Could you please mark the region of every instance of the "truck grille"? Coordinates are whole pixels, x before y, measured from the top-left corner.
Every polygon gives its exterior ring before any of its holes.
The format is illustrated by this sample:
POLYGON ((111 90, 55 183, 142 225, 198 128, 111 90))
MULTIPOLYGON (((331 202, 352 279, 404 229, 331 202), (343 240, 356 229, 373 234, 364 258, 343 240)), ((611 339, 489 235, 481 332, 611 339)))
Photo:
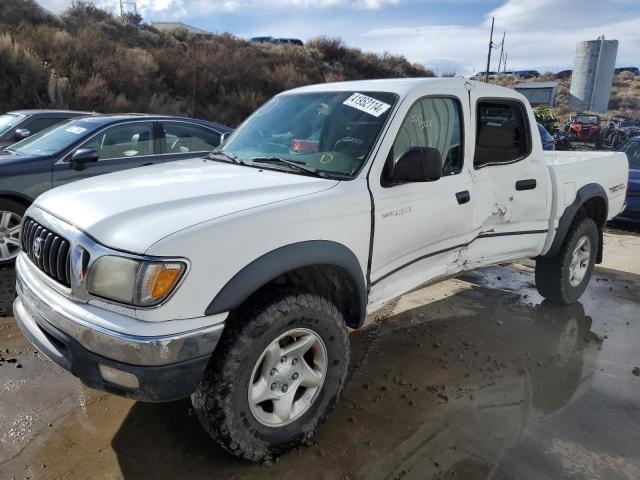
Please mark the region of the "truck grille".
POLYGON ((22 238, 22 248, 24 252, 38 268, 51 278, 64 285, 70 288, 70 243, 62 237, 44 227, 30 218, 26 218, 23 223, 22 238))

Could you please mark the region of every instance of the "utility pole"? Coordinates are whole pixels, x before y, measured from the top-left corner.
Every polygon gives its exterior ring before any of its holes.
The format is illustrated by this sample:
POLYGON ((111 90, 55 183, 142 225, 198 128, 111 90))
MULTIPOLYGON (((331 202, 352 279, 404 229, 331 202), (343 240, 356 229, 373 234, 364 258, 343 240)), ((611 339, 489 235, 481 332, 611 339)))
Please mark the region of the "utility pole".
POLYGON ((488 51, 487 61, 485 75, 485 83, 488 83, 489 79, 489 71, 490 67, 491 53, 493 46, 493 41, 492 41, 494 26, 494 17, 492 17, 491 31, 490 36, 488 51))
MULTIPOLYGON (((503 38, 501 44, 500 58, 499 61, 498 69, 497 73, 499 74, 500 72, 500 68, 503 58, 504 44, 506 32, 503 32, 503 38)), ((504 72, 504 67, 503 70, 504 72)))

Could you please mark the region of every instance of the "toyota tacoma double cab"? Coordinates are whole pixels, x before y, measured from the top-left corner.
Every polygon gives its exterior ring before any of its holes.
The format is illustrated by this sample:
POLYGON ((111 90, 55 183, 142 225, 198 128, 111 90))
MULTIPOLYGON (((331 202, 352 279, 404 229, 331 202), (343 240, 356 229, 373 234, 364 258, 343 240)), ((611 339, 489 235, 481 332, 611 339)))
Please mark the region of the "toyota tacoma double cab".
POLYGON ((623 210, 628 169, 625 153, 585 152, 543 152, 534 114, 524 97, 513 90, 459 79, 396 79, 347 82, 308 86, 281 93, 257 110, 215 152, 202 157, 91 178, 45 192, 26 211, 21 232, 22 249, 16 261, 17 293, 13 311, 23 332, 40 351, 90 386, 143 401, 167 401, 190 396, 199 422, 220 445, 238 457, 254 461, 278 455, 310 438, 336 403, 345 383, 349 361, 349 330, 362 327, 365 317, 399 296, 422 285, 478 267, 526 258, 536 258, 535 281, 542 296, 564 305, 576 302, 587 286, 595 264, 602 260, 604 224, 623 210))

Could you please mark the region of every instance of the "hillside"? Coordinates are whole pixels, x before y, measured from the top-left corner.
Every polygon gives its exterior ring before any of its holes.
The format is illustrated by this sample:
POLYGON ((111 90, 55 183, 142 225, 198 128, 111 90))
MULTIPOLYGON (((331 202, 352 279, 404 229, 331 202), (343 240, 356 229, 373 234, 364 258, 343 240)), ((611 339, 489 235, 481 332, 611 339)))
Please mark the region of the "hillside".
POLYGON ((76 1, 76 6, 57 16, 46 13, 32 0, 13 0, 0 8, 0 111, 22 108, 58 107, 109 112, 134 111, 197 116, 235 126, 259 105, 278 92, 309 83, 369 78, 433 76, 432 72, 399 56, 373 54, 347 47, 338 39, 318 38, 301 47, 285 45, 254 45, 228 34, 210 36, 204 40, 182 33, 164 34, 146 25, 123 24, 120 20, 91 4, 76 1))

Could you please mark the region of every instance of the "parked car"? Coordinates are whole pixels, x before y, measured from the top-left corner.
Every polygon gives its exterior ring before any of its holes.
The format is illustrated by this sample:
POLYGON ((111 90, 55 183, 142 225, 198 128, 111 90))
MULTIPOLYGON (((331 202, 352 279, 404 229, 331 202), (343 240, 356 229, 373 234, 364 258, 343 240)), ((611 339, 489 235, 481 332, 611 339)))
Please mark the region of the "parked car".
POLYGON ((218 146, 222 136, 230 131, 227 127, 207 121, 176 117, 140 115, 100 115, 79 118, 43 131, 15 144, 0 152, 0 220, 6 239, 0 239, 0 266, 12 263, 19 251, 19 227, 26 209, 37 196, 49 189, 74 181, 110 172, 202 155, 218 146))
POLYGON ((570 136, 572 142, 577 142, 583 144, 592 144, 594 149, 599 150, 602 148, 604 141, 604 136, 600 124, 600 119, 598 115, 587 113, 578 113, 574 118, 569 128, 570 136))
POLYGON ((361 328, 366 317, 399 296, 427 282, 485 265, 536 257, 536 285, 543 297, 564 305, 576 302, 587 286, 595 264, 602 260, 604 223, 622 211, 628 175, 628 161, 622 152, 543 152, 532 110, 525 97, 511 89, 460 79, 435 78, 356 81, 307 86, 279 94, 253 114, 206 161, 200 158, 99 177, 56 188, 40 196, 26 213, 22 234, 23 249, 16 260, 17 294, 14 313, 22 332, 48 357, 92 386, 143 401, 165 401, 191 396, 195 414, 209 434, 235 456, 256 461, 277 455, 311 438, 339 397, 347 377, 349 358, 349 328, 361 328))
POLYGON ((541 139, 543 148, 543 150, 555 150, 556 148, 555 142, 555 138, 547 131, 541 123, 537 123, 538 130, 540 134, 541 139))
POLYGON ((304 46, 304 44, 301 40, 292 38, 275 38, 271 36, 265 36, 261 37, 254 37, 250 39, 250 43, 258 43, 281 44, 287 44, 297 46, 304 46))
POLYGON ((528 79, 537 77, 541 76, 539 72, 535 70, 520 70, 522 71, 518 71, 514 72, 518 75, 519 78, 528 79))
POLYGON ((638 75, 640 74, 640 70, 636 67, 619 67, 621 68, 616 68, 615 67, 614 72, 616 75, 621 73, 628 72, 635 74, 633 75, 638 75))
POLYGON ((279 38, 275 39, 274 43, 279 44, 286 44, 296 46, 304 46, 304 44, 301 40, 293 38, 279 38))
POLYGON ((629 176, 626 200, 626 207, 624 211, 615 218, 619 220, 635 222, 640 222, 640 137, 637 137, 619 147, 618 151, 626 153, 629 163, 629 176))
POLYGON ((564 70, 559 72, 555 75, 556 77, 556 79, 567 79, 572 77, 572 70, 564 70))
POLYGON ((268 36, 264 36, 260 37, 252 37, 249 41, 252 43, 274 43, 275 39, 274 37, 268 36))
MULTIPOLYGON (((483 81, 485 77, 486 72, 478 72, 470 79, 474 80, 483 81)), ((489 75, 489 79, 495 79, 497 74, 493 71, 489 71, 488 73, 489 75)))
POLYGON ((0 149, 10 145, 52 126, 76 117, 92 114, 90 112, 61 110, 19 110, 13 111, 0 115, 0 149))

